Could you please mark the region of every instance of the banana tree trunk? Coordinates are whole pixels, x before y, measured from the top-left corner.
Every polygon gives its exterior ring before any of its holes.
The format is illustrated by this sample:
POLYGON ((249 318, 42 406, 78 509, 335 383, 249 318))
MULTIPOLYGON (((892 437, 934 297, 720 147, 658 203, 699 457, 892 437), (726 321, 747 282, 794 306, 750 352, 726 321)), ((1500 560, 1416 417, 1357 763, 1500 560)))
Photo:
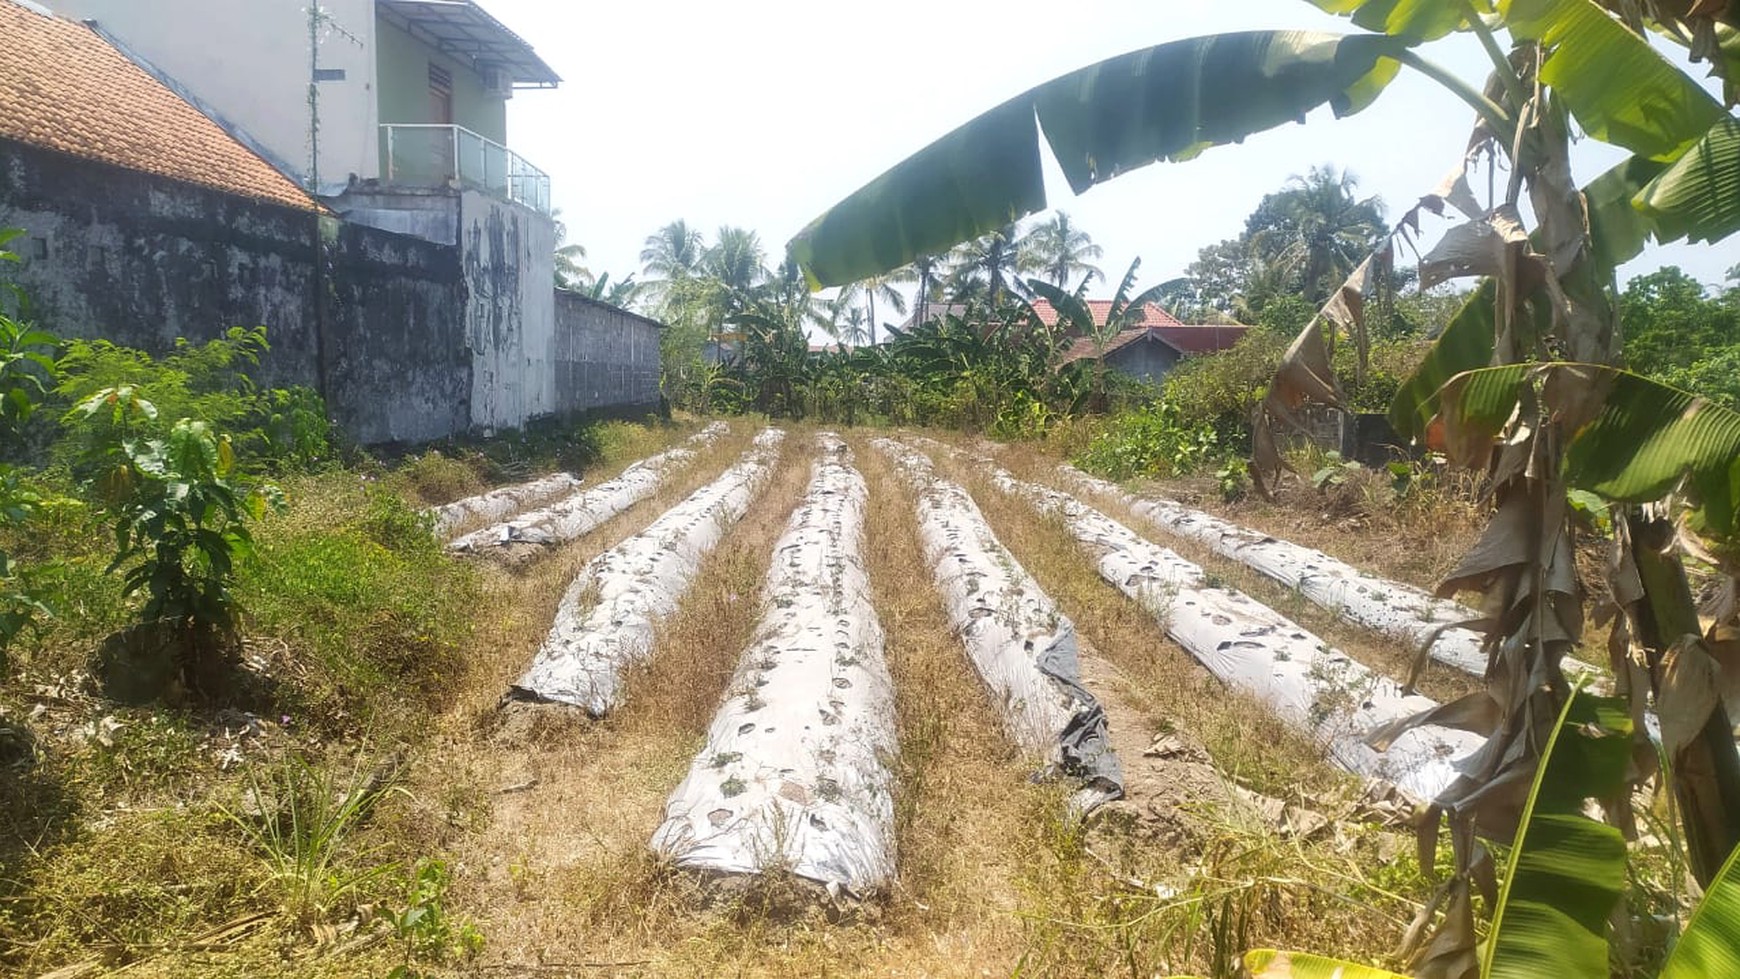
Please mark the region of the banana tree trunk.
POLYGON ((1740 754, 1736 750, 1732 725, 1720 697, 1715 694, 1709 673, 1698 666, 1706 656, 1698 640, 1701 627, 1682 561, 1667 545, 1672 539, 1672 527, 1662 520, 1648 520, 1634 512, 1628 518, 1636 565, 1644 596, 1636 611, 1637 638, 1647 654, 1651 687, 1663 716, 1663 747, 1671 767, 1671 783, 1682 815, 1692 869, 1701 886, 1708 887, 1728 857, 1740 843, 1740 754))

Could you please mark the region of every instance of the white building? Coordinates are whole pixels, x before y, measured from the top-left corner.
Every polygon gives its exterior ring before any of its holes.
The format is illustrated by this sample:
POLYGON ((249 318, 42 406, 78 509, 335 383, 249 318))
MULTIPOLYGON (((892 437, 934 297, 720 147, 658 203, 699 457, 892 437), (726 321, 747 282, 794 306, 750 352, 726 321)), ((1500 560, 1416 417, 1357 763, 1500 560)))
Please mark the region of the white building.
POLYGON ((561 81, 531 46, 470 0, 45 0, 56 13, 84 21, 116 47, 320 199, 341 219, 456 247, 467 282, 468 351, 473 380, 470 410, 473 428, 485 431, 514 427, 561 408, 555 365, 554 229, 548 176, 507 148, 506 103, 518 88, 553 88, 561 81))
POLYGON ((548 178, 507 149, 506 102, 517 88, 553 88, 561 80, 527 43, 470 0, 71 0, 46 0, 46 5, 61 15, 85 21, 299 182, 323 197, 342 193, 354 179, 430 183, 452 179, 505 194, 537 210, 548 212, 548 178))

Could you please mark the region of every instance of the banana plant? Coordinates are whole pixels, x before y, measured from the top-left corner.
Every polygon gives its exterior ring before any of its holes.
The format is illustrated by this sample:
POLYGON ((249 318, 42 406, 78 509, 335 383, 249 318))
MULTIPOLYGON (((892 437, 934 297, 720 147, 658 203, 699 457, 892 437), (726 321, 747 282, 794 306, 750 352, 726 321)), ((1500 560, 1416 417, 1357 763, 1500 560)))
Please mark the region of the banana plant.
MULTIPOLYGON (((1550 734, 1521 818, 1519 842, 1510 855, 1488 937, 1478 950, 1459 952, 1458 973, 1485 979, 1555 979, 1566 976, 1596 976, 1610 974, 1608 930, 1612 913, 1619 903, 1626 870, 1625 842, 1618 828, 1588 815, 1587 806, 1623 789, 1630 756, 1631 719, 1625 701, 1578 693, 1568 699, 1550 734)), ((1740 849, 1733 851, 1716 875, 1657 974, 1662 979, 1740 975, 1740 849)), ((1258 949, 1246 953, 1243 964, 1254 979, 1402 979, 1407 976, 1366 965, 1303 953, 1258 949)))
POLYGON ((1103 323, 1096 320, 1085 298, 1092 277, 1086 277, 1073 292, 1068 292, 1048 281, 1036 278, 1027 279, 1027 284, 1032 293, 1050 302, 1058 314, 1060 323, 1067 325, 1067 333, 1091 338, 1094 346, 1091 379, 1090 400, 1094 410, 1103 411, 1106 407, 1105 380, 1105 349, 1108 343, 1133 324, 1141 321, 1147 305, 1164 295, 1175 284, 1168 282, 1154 286, 1138 294, 1132 294, 1141 261, 1138 257, 1132 261, 1112 299, 1103 323))
MULTIPOLYGON (((1467 215, 1426 259, 1432 277, 1486 276, 1485 284, 1397 403, 1396 414, 1423 419, 1417 434, 1447 427, 1442 386, 1467 370, 1532 362, 1573 361, 1609 371, 1620 359, 1612 270, 1650 237, 1716 241, 1740 229, 1740 143, 1731 109, 1740 72, 1740 3, 1567 0, 1312 0, 1369 32, 1346 34, 1252 31, 1169 42, 1092 65, 1023 92, 922 149, 813 221, 787 246, 814 285, 837 283, 884 271, 1044 208, 1039 146, 1042 133, 1075 193, 1156 160, 1182 161, 1327 106, 1341 117, 1371 105, 1403 66, 1424 74, 1469 105, 1477 119, 1471 143, 1509 164, 1506 193, 1482 206, 1468 190, 1461 160, 1443 186, 1404 218, 1402 230, 1417 231, 1423 210, 1467 215), (1421 57, 1419 45, 1454 32, 1470 32, 1490 57, 1492 74, 1481 84, 1464 80, 1421 57), (1572 179, 1568 148, 1572 127, 1631 152, 1632 159, 1582 189, 1572 179), (1645 37, 1647 31, 1669 39, 1725 77, 1727 104, 1716 99, 1645 37), (1524 228, 1520 198, 1526 190, 1537 225, 1524 228)), ((1541 736, 1571 696, 1558 662, 1580 641, 1585 590, 1577 574, 1564 445, 1605 411, 1613 392, 1603 374, 1589 387, 1547 382, 1525 388, 1504 427, 1489 452, 1496 515, 1486 535, 1441 588, 1482 590, 1494 611, 1488 640, 1492 734, 1464 777, 1431 807, 1425 830, 1435 841, 1441 814, 1451 817, 1453 838, 1514 839, 1525 788, 1539 769, 1541 736)), ((1622 521, 1610 599, 1630 614, 1613 648, 1617 678, 1633 693, 1634 712, 1653 693, 1681 685, 1708 691, 1681 650, 1698 629, 1683 568, 1660 538, 1671 531, 1635 512, 1622 521), (1641 660, 1644 682, 1632 685, 1632 664, 1641 660)), ((1740 763, 1720 703, 1700 695, 1689 702, 1687 754, 1669 773, 1693 842, 1692 869, 1708 883, 1740 836, 1740 763)), ((1364 286, 1384 259, 1380 252, 1356 273, 1290 347, 1254 431, 1256 474, 1278 459, 1267 425, 1310 402, 1339 404, 1323 330, 1361 332, 1364 286)), ((1442 964, 1472 948, 1472 929, 1444 930, 1442 964)), ((1456 879, 1466 894, 1477 851, 1462 847, 1456 879)), ((1467 975, 1439 964, 1421 975, 1467 975)))

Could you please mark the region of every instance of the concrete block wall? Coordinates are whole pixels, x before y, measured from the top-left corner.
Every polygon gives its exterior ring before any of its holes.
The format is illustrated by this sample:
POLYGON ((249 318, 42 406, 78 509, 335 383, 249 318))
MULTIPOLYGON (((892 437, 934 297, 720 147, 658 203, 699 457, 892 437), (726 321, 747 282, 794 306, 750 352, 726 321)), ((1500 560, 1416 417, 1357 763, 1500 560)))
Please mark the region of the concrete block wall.
POLYGON ((564 414, 603 408, 653 406, 660 402, 660 339, 663 327, 657 322, 571 292, 555 291, 555 333, 552 357, 555 369, 556 411, 564 414))

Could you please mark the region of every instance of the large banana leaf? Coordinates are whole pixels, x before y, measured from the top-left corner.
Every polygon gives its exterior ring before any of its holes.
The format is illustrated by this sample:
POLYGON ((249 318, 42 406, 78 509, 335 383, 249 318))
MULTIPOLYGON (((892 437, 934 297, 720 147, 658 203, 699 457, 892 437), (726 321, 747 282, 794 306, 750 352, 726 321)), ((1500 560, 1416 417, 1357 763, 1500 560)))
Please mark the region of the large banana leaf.
POLYGON ((1740 976, 1740 848, 1728 859, 1706 893, 1667 960, 1658 979, 1705 979, 1718 976, 1740 976))
POLYGON ((839 285, 884 272, 997 228, 1046 206, 1035 118, 1075 193, 1128 171, 1161 160, 1186 160, 1213 146, 1237 142, 1254 133, 1302 119, 1312 109, 1328 104, 1339 117, 1361 110, 1379 94, 1400 68, 1395 58, 1410 42, 1390 37, 1278 31, 1253 31, 1184 39, 1118 56, 1049 81, 970 121, 899 164, 824 213, 787 245, 814 285, 839 285))
POLYGON ((1407 977, 1382 969, 1310 954, 1257 948, 1246 953, 1243 960, 1245 968, 1254 979, 1407 979, 1407 977))
MULTIPOLYGON (((1572 434, 1564 454, 1565 476, 1571 485, 1619 502, 1641 502, 1659 499, 1686 481, 1697 501, 1700 527, 1715 536, 1732 537, 1740 528, 1740 412, 1636 374, 1604 366, 1556 363, 1510 365, 1463 371, 1442 386, 1436 400, 1453 456, 1478 465, 1491 441, 1503 429, 1517 403, 1524 384, 1540 379, 1543 391, 1576 391, 1600 384, 1608 391, 1596 416, 1572 434)), ((1422 407, 1404 412, 1401 419, 1413 426, 1422 407)))
POLYGON ((1636 198, 1638 206, 1656 221, 1658 239, 1665 241, 1685 236, 1692 241, 1716 242, 1740 229, 1740 121, 1726 116, 1694 146, 1646 186, 1636 198))
POLYGON ((1583 810, 1587 798, 1612 798, 1621 794, 1631 751, 1631 722, 1624 702, 1576 693, 1569 698, 1546 746, 1524 812, 1517 845, 1513 847, 1482 961, 1482 979, 1558 979, 1569 976, 1603 976, 1608 974, 1607 931, 1609 916, 1620 899, 1626 868, 1626 844, 1619 829, 1588 817, 1583 810))
POLYGON ((1465 303, 1448 324, 1413 374, 1400 387, 1392 403, 1389 420, 1399 434, 1416 439, 1424 438, 1432 420, 1438 414, 1439 392, 1455 375, 1491 364, 1494 345, 1494 321, 1495 285, 1488 279, 1469 294, 1465 303))
POLYGON ((1387 34, 1429 40, 1435 39, 1465 27, 1462 4, 1446 0, 1309 0, 1316 6, 1330 13, 1351 16, 1353 23, 1366 29, 1387 34))
POLYGON ((1634 156, 1605 172, 1583 188, 1588 208, 1592 254, 1603 270, 1610 272, 1640 254, 1650 235, 1657 235, 1660 241, 1674 237, 1663 233, 1656 220, 1642 212, 1634 203, 1634 198, 1666 168, 1664 164, 1639 156, 1634 156))
POLYGON ((1671 161, 1682 155, 1725 115, 1721 105, 1696 82, 1592 0, 1499 0, 1497 8, 1514 36, 1540 41, 1551 49, 1539 76, 1563 100, 1585 131, 1592 136, 1653 159, 1671 161))
POLYGON ((1700 504, 1699 521, 1710 534, 1731 538, 1740 528, 1735 509, 1740 500, 1740 413, 1697 396, 1629 372, 1612 371, 1613 384, 1599 417, 1575 435, 1565 455, 1566 474, 1573 484, 1617 501, 1636 502, 1658 499, 1688 476, 1700 504))

